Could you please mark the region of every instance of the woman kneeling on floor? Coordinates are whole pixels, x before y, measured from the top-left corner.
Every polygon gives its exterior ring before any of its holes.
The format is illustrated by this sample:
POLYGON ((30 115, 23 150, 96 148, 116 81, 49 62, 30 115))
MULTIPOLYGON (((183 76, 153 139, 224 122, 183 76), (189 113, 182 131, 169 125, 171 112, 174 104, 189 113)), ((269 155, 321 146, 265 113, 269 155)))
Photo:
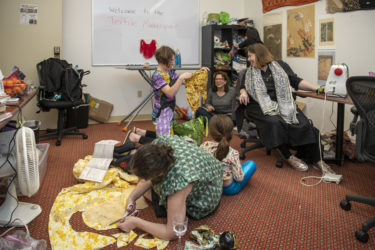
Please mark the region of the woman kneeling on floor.
POLYGON ((222 162, 223 168, 223 195, 232 195, 236 194, 243 189, 254 173, 256 169, 256 163, 253 161, 247 161, 241 164, 238 151, 229 146, 229 144, 232 138, 233 123, 229 117, 225 115, 215 115, 210 119, 209 126, 209 132, 214 141, 205 141, 200 147, 203 149, 208 151, 220 161, 222 162))
POLYGON ((183 138, 176 136, 162 135, 153 141, 140 147, 134 155, 130 163, 130 171, 142 179, 129 196, 126 204, 127 212, 132 212, 135 208, 135 201, 151 189, 152 193, 152 202, 157 217, 167 217, 167 223, 163 224, 150 222, 137 217, 129 216, 124 219, 119 223, 118 227, 126 232, 137 228, 149 233, 161 239, 168 240, 172 240, 177 238, 173 230, 173 221, 178 220, 183 221, 186 216, 196 219, 200 219, 214 212, 217 208, 220 202, 222 191, 222 167, 219 161, 206 152, 198 148, 195 144, 186 142, 183 138))

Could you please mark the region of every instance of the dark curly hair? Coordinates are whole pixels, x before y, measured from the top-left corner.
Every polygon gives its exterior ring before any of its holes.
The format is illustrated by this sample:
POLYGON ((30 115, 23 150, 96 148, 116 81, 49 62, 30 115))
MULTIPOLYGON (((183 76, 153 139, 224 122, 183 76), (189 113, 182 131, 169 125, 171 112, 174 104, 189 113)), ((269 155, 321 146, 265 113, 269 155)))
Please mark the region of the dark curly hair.
POLYGON ((150 143, 142 146, 138 148, 136 152, 132 157, 130 163, 130 172, 142 179, 149 180, 156 179, 161 176, 166 174, 170 165, 174 164, 175 158, 173 155, 173 149, 169 145, 160 143, 154 144, 150 143))

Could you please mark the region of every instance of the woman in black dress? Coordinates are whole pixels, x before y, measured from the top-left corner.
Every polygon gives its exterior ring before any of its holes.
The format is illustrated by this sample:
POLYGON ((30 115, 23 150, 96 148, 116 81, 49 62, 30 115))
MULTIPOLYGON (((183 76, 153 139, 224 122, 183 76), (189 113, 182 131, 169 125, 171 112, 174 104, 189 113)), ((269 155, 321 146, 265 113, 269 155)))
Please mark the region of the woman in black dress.
POLYGON ((312 162, 315 168, 319 169, 323 173, 335 173, 321 158, 321 153, 319 139, 319 131, 313 127, 309 120, 297 106, 293 98, 291 88, 310 91, 314 91, 319 87, 311 83, 298 77, 286 63, 282 61, 274 61, 272 55, 269 51, 263 44, 258 43, 248 46, 248 60, 251 64, 247 70, 240 92, 240 103, 246 105, 246 111, 249 118, 256 124, 261 141, 267 149, 278 148, 281 152, 290 166, 296 170, 301 171, 308 171, 308 165, 296 156, 291 154, 290 148, 297 149, 297 155, 312 162))

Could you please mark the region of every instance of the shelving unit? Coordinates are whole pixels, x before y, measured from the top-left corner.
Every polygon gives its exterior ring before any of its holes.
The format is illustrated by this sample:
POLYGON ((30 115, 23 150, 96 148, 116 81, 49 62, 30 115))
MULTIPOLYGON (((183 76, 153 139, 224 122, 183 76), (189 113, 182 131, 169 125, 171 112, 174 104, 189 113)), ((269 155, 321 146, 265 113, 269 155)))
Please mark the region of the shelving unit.
POLYGON ((220 53, 224 57, 228 55, 233 45, 233 41, 240 37, 244 37, 246 33, 247 28, 242 26, 236 25, 208 25, 202 27, 202 66, 210 67, 210 73, 209 77, 208 86, 210 86, 212 80, 212 76, 214 72, 219 70, 224 71, 228 74, 231 82, 236 79, 237 73, 232 67, 233 63, 231 57, 229 60, 227 65, 221 66, 217 64, 215 58, 219 57, 220 53), (221 43, 222 44, 227 42, 227 45, 215 46, 215 37, 218 37, 221 43))

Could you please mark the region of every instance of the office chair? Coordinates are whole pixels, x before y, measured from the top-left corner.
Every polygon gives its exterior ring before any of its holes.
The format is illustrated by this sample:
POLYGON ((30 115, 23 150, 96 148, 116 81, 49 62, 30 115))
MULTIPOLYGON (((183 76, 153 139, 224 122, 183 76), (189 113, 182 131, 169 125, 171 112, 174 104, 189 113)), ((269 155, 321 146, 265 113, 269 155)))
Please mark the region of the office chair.
MULTIPOLYGON (((375 164, 375 77, 363 76, 355 76, 347 79, 346 83, 347 91, 355 106, 351 109, 355 116, 351 125, 351 130, 356 133, 356 148, 355 152, 356 158, 360 161, 367 161, 375 164), (357 123, 358 116, 359 115, 360 119, 357 123)), ((375 206, 375 198, 355 195, 346 195, 346 198, 340 202, 340 207, 348 212, 351 208, 350 201, 353 201, 375 206)), ((374 216, 362 224, 362 229, 357 230, 355 233, 355 237, 360 241, 366 243, 369 238, 367 231, 375 226, 375 216, 374 216)))
POLYGON ((71 64, 69 64, 64 60, 54 58, 50 58, 37 64, 37 69, 40 85, 38 88, 37 99, 37 105, 40 109, 37 113, 41 110, 48 111, 51 109, 58 109, 57 129, 47 129, 47 133, 39 135, 39 137, 44 137, 57 136, 56 146, 60 146, 63 135, 81 135, 83 139, 87 139, 88 137, 85 133, 81 132, 75 127, 65 128, 64 126, 66 113, 68 109, 75 107, 84 103, 82 99, 82 89, 83 85, 81 83, 83 76, 90 73, 89 71, 77 70, 72 69, 71 64))
MULTIPOLYGON (((244 140, 240 143, 242 150, 240 153, 240 159, 243 160, 245 159, 245 153, 249 152, 255 149, 266 147, 262 143, 258 135, 255 124, 251 122, 251 119, 246 115, 245 106, 240 104, 238 97, 232 102, 232 113, 235 114, 234 119, 236 121, 236 125, 239 132, 242 130, 243 122, 247 122, 248 126, 244 130, 247 136, 240 136, 244 140), (247 147, 246 146, 247 143, 254 143, 247 147)), ((267 156, 272 152, 277 158, 276 166, 280 168, 283 166, 283 158, 277 149, 273 149, 269 150, 267 148, 267 156)), ((241 83, 245 80, 246 69, 244 69, 239 72, 238 76, 238 80, 236 86, 236 96, 239 96, 241 83)))
MULTIPOLYGON (((258 148, 263 148, 265 147, 262 143, 258 135, 258 133, 256 129, 256 125, 252 123, 252 122, 245 118, 245 119, 248 123, 248 127, 245 132, 247 136, 241 136, 241 133, 239 138, 243 139, 243 140, 240 145, 242 149, 239 156, 240 159, 243 160, 245 159, 245 153, 246 153, 258 148), (248 144, 247 143, 253 143, 253 144, 249 146, 245 146, 248 144)), ((281 168, 283 165, 283 157, 279 152, 277 149, 270 149, 272 150, 267 149, 266 151, 267 155, 271 155, 271 151, 277 158, 276 164, 276 167, 281 168)))

